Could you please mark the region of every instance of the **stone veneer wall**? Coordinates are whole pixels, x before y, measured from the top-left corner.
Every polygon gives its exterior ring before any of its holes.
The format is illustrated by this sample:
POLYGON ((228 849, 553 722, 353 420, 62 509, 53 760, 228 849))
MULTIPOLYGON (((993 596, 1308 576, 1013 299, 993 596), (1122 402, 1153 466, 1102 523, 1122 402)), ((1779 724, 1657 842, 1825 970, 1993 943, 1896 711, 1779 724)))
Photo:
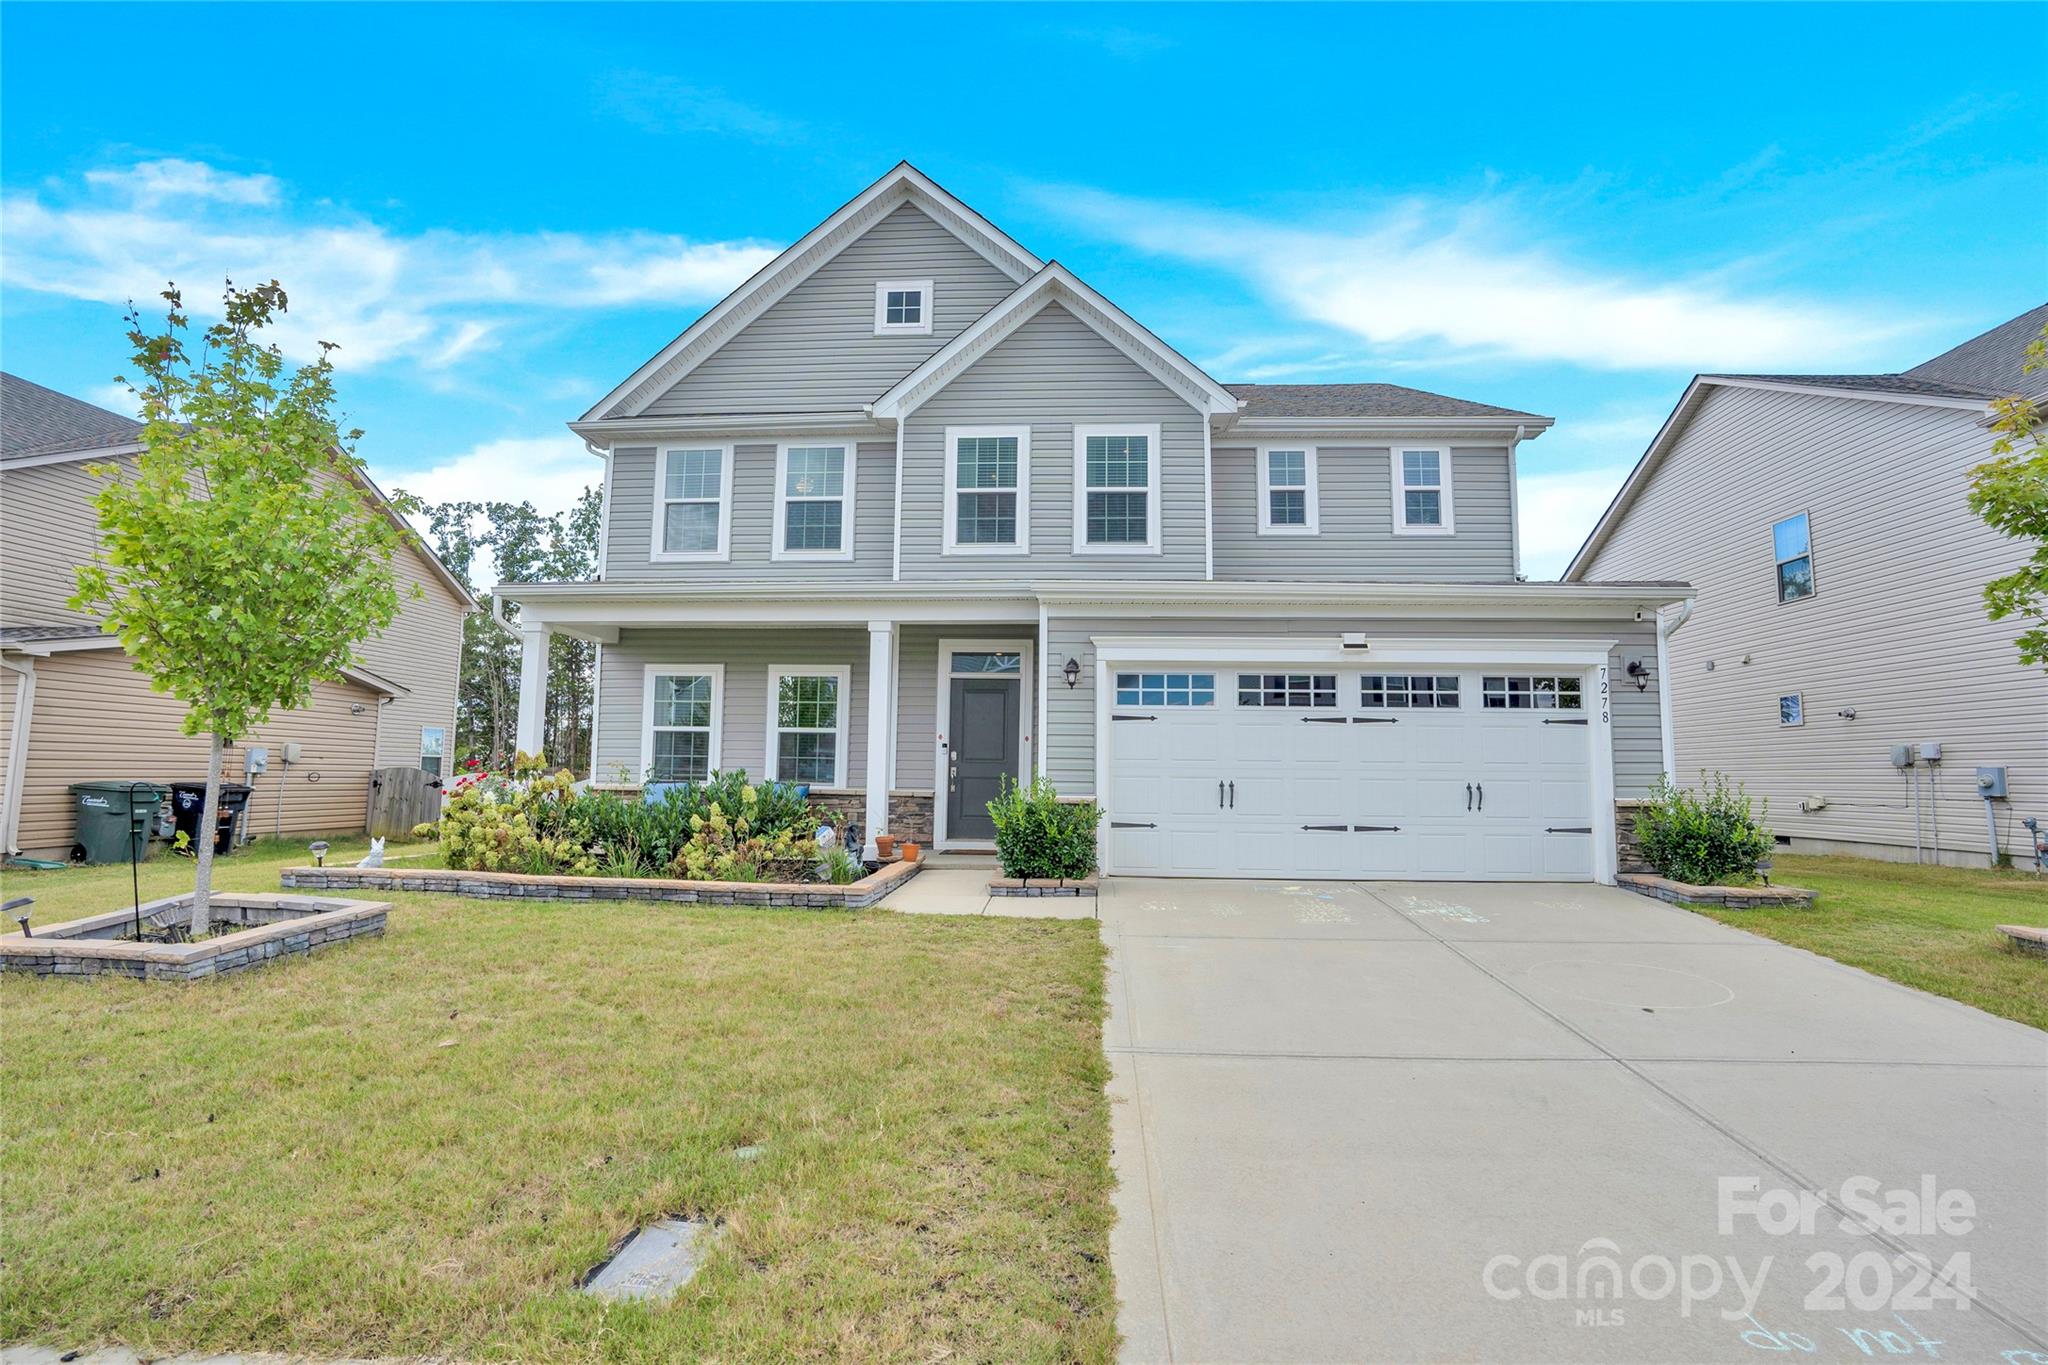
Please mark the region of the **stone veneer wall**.
POLYGON ((1616 816, 1617 872, 1621 874, 1650 873, 1655 871, 1643 857, 1635 829, 1635 817, 1638 809, 1648 803, 1639 799, 1619 799, 1615 801, 1616 816))
MULTIPOLYGON (((214 923, 244 923, 254 926, 188 944, 156 944, 98 936, 106 920, 115 932, 132 918, 128 910, 50 926, 27 938, 17 932, 0 938, 0 971, 69 977, 116 975, 156 981, 192 981, 256 967, 273 960, 306 954, 359 937, 380 936, 386 931, 388 903, 333 901, 326 910, 309 910, 305 901, 295 907, 277 896, 215 897, 210 907, 214 923)), ((189 895, 143 905, 145 917, 153 910, 189 902, 189 895)))
POLYGON ((282 885, 296 889, 410 891, 502 900, 647 901, 655 902, 857 909, 872 906, 922 870, 923 864, 897 862, 848 885, 745 883, 685 880, 532 875, 461 870, 339 867, 328 868, 298 867, 281 870, 282 885))
POLYGON ((1624 889, 1678 905, 1726 909, 1809 907, 1817 893, 1802 888, 1774 886, 1717 886, 1705 887, 1673 881, 1656 875, 1623 873, 1618 876, 1617 884, 1624 889))

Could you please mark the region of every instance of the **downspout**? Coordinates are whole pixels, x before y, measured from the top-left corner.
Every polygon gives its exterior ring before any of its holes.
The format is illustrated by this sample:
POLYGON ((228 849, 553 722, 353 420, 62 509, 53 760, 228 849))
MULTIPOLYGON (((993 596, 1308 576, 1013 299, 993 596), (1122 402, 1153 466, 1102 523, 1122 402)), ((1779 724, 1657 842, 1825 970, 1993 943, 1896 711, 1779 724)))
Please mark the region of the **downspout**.
POLYGON ((20 853, 18 837, 21 802, 30 737, 36 678, 32 660, 17 659, 0 656, 0 666, 17 674, 14 710, 9 740, 8 760, 0 797, 5 803, 4 845, 7 857, 20 853))
POLYGON ((1666 608, 1659 608, 1656 615, 1656 638, 1661 750, 1661 760, 1667 782, 1676 784, 1675 739, 1672 709, 1672 692, 1669 665, 1668 641, 1687 623, 1695 608, 1695 599, 1687 598, 1667 613, 1666 608))
MULTIPOLYGON (((1517 581, 1523 581, 1523 575, 1520 567, 1519 502, 1516 456, 1517 447, 1526 437, 1526 424, 1518 423, 1507 447, 1507 462, 1510 486, 1510 527, 1511 577, 1517 581)), ((1660 652, 1660 678, 1662 660, 1660 652)))

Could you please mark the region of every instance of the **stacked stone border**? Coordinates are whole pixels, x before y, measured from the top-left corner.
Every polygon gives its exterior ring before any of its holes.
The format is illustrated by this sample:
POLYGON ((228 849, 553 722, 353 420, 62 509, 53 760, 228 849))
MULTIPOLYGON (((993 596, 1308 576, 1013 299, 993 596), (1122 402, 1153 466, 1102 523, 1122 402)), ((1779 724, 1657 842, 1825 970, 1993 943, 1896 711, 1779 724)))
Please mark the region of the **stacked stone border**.
MULTIPOLYGON (((217 892, 209 900, 211 920, 252 926, 192 943, 162 944, 119 939, 138 913, 128 908, 37 928, 28 937, 18 932, 0 936, 0 971, 69 977, 125 976, 152 981, 189 981, 246 970, 280 958, 306 954, 356 938, 384 934, 390 905, 386 902, 217 892)), ((189 893, 143 904, 142 916, 165 911, 182 920, 192 901, 189 893)))
POLYGON ((853 909, 870 907, 921 871, 924 864, 896 862, 846 885, 729 882, 674 879, 592 877, 390 867, 285 868, 280 875, 284 887, 305 890, 361 890, 388 893, 398 891, 449 894, 488 900, 644 901, 653 902, 853 909))
POLYGON ((1053 896, 1076 897, 1094 897, 1098 895, 1098 878, 1092 877, 1069 879, 997 878, 988 882, 989 895, 1012 897, 1040 897, 1053 896))
POLYGON ((1697 886, 1646 873, 1624 873, 1617 876, 1617 884, 1625 889, 1670 903, 1692 907, 1735 909, 1810 907, 1816 898, 1814 891, 1793 887, 1769 886, 1697 886))
POLYGON ((2038 926, 1998 925, 1996 930, 2006 937, 2013 948, 2021 952, 2039 956, 2048 956, 2048 930, 2038 926))

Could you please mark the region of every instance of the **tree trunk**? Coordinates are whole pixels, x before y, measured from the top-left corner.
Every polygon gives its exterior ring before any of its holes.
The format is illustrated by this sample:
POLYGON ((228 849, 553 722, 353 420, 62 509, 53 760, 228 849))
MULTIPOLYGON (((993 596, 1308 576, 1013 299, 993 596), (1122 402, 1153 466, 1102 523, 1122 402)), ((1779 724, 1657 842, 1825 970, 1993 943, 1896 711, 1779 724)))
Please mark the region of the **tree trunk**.
POLYGON ((196 939, 206 932, 210 925, 209 905, 215 841, 214 835, 217 824, 225 742, 219 732, 211 734, 205 790, 196 849, 197 864, 190 922, 191 935, 196 939))

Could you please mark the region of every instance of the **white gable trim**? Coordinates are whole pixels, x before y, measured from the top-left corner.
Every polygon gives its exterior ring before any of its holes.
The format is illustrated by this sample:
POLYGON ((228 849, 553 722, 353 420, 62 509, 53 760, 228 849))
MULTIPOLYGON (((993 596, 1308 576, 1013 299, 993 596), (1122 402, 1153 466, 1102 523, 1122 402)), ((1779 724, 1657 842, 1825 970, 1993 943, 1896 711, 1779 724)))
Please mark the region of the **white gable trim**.
POLYGON ((889 214, 907 203, 919 208, 1013 280, 1022 281, 1041 268, 1039 259, 908 163, 903 161, 791 246, 706 313, 587 412, 582 421, 635 416, 742 329, 889 214))
POLYGON ((1210 415, 1236 415, 1242 401, 1057 262, 1052 262, 884 393, 870 409, 876 420, 902 420, 1050 304, 1057 302, 1201 412, 1210 415))
POLYGON ((1580 580, 1667 456, 1711 387, 1741 388, 1948 409, 1974 413, 1986 411, 1991 400, 1967 399, 1783 381, 1702 375, 1694 377, 1651 443, 1567 567, 1560 579, 1568 583, 1580 580))

